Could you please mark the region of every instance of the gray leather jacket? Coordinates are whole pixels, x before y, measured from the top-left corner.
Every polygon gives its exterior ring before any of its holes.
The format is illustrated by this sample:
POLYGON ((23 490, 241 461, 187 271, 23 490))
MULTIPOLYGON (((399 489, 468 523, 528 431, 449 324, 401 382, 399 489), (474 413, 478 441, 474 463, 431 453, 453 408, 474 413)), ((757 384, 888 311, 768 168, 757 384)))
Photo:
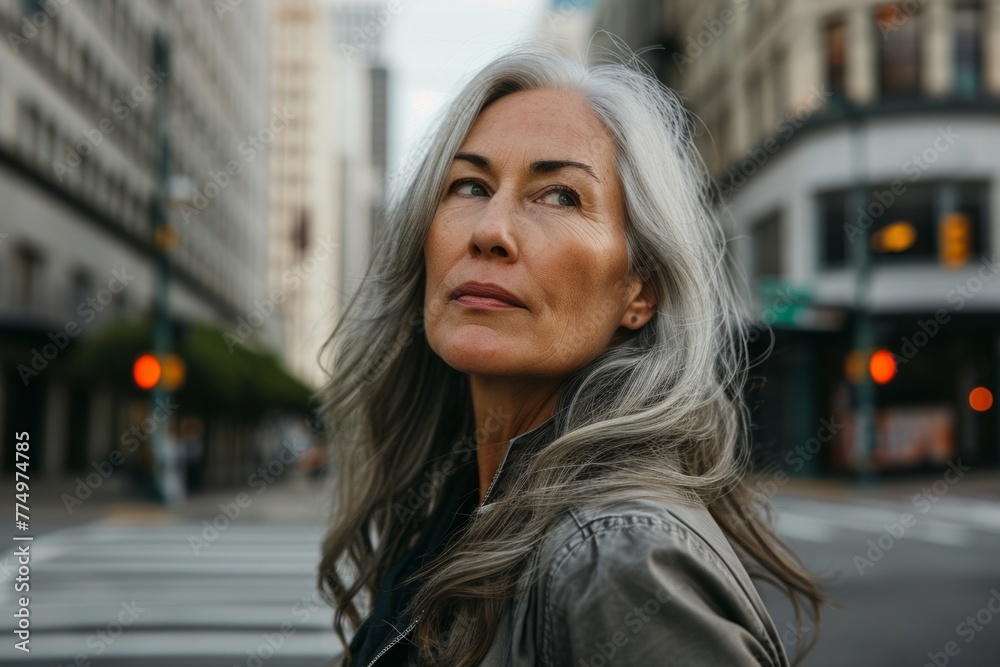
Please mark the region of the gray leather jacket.
MULTIPOLYGON (((788 659, 777 630, 747 574, 721 530, 706 508, 649 501, 633 501, 602 509, 580 508, 564 515, 537 548, 533 556, 543 575, 530 585, 524 579, 497 629, 481 667, 692 666, 745 666, 788 667, 788 659)), ((551 435, 552 423, 546 423, 512 440, 478 512, 488 511, 510 451, 535 446, 551 435)), ((414 628, 420 617, 399 631, 364 667, 394 667, 402 663, 398 645, 414 628)))
POLYGON ((495 635, 483 667, 542 665, 552 667, 576 667, 604 665, 641 666, 788 666, 788 660, 776 628, 742 565, 711 515, 703 508, 637 501, 607 509, 571 511, 541 545, 536 555, 545 565, 544 577, 515 598, 495 635))

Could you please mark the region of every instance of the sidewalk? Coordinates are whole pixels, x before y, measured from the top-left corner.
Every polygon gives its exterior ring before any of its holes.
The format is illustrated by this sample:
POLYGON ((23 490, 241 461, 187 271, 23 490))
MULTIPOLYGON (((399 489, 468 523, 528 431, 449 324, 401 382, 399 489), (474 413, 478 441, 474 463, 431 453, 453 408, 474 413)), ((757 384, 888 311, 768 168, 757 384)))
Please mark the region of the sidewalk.
MULTIPOLYGON (((211 519, 228 508, 231 514, 238 509, 241 521, 285 523, 326 523, 328 512, 326 508, 331 494, 327 487, 329 478, 310 479, 298 471, 293 471, 265 487, 234 487, 192 493, 172 506, 132 496, 132 492, 124 480, 111 476, 85 498, 87 487, 79 487, 76 477, 39 479, 31 482, 28 502, 31 530, 46 532, 103 520, 121 524, 155 525, 211 519)), ((5 496, 9 498, 15 493, 12 487, 5 496)))
MULTIPOLYGON (((946 494, 949 498, 1000 503, 1000 469, 967 471, 959 479, 954 472, 925 473, 876 479, 869 485, 849 479, 790 477, 782 484, 778 484, 777 496, 806 498, 836 503, 864 504, 870 500, 910 500, 914 496, 934 487, 935 482, 947 482, 946 494)), ((764 475, 756 479, 762 484, 766 484, 769 478, 778 481, 772 476, 764 475)))
MULTIPOLYGON (((77 490, 76 478, 35 480, 30 485, 29 512, 31 526, 44 532, 105 520, 116 523, 153 525, 158 523, 199 522, 223 513, 226 506, 232 514, 234 505, 238 507, 242 521, 257 522, 325 524, 329 514, 330 478, 312 479, 295 470, 264 488, 236 487, 193 493, 172 507, 130 496, 130 491, 123 481, 112 476, 79 503, 74 500, 77 490)), ((908 501, 915 495, 945 479, 942 473, 878 479, 869 487, 849 479, 762 476, 749 479, 751 486, 768 496, 811 499, 835 503, 866 504, 872 501, 908 501)), ((948 498, 1000 503, 1000 470, 968 471, 953 484, 947 484, 948 498)), ((12 487, 4 496, 12 498, 12 487)))

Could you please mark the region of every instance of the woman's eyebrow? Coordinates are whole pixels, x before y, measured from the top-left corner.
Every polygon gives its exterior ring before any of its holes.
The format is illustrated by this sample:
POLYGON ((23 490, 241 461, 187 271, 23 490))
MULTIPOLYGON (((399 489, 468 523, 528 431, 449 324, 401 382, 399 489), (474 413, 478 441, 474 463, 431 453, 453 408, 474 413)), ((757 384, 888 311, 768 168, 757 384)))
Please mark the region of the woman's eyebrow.
MULTIPOLYGON (((584 163, 568 160, 541 160, 531 164, 530 168, 532 172, 541 174, 553 172, 566 168, 576 168, 584 171, 600 183, 600 179, 597 176, 593 167, 584 163)), ((479 168, 487 171, 491 169, 491 163, 488 158, 480 154, 465 152, 456 153, 454 160, 459 160, 466 161, 479 168)))

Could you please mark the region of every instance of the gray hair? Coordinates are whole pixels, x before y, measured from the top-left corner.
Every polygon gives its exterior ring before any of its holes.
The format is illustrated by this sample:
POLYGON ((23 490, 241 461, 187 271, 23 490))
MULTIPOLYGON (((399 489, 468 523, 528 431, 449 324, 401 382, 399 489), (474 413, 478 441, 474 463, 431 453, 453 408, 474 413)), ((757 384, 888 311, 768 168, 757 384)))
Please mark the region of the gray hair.
POLYGON ((327 600, 336 607, 334 627, 346 646, 345 619, 356 628, 363 619, 355 596, 373 595, 387 570, 402 557, 441 500, 442 485, 430 485, 426 502, 414 510, 404 499, 428 479, 454 469, 459 452, 453 445, 469 434, 473 423, 468 380, 432 352, 422 331, 425 270, 421 248, 441 197, 451 161, 482 109, 505 95, 522 90, 553 88, 581 92, 611 134, 626 205, 626 231, 630 268, 655 294, 658 311, 644 327, 620 339, 561 385, 555 412, 557 431, 554 441, 505 465, 505 489, 447 550, 412 577, 426 579, 410 609, 422 611, 415 640, 425 658, 451 665, 476 665, 485 654, 505 604, 530 565, 528 556, 562 511, 584 503, 604 506, 641 497, 707 505, 753 575, 777 584, 792 600, 801 625, 798 597, 805 597, 817 618, 823 596, 815 580, 763 520, 743 479, 749 464, 748 413, 741 396, 748 368, 744 301, 727 262, 725 237, 713 203, 713 187, 693 144, 691 118, 677 95, 660 84, 633 54, 589 66, 543 45, 532 45, 498 58, 473 76, 441 115, 422 159, 386 206, 383 229, 368 272, 327 342, 336 360, 323 393, 323 410, 331 430, 337 497, 320 564, 319 583, 327 600))

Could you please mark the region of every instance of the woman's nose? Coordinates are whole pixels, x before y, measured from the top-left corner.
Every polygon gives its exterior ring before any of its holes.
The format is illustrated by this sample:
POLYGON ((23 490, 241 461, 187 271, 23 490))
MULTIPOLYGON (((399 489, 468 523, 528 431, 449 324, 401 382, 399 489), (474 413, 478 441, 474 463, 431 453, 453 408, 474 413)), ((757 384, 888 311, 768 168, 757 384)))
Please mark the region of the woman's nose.
POLYGON ((516 206, 501 194, 495 194, 481 211, 480 217, 475 222, 469 241, 469 254, 474 257, 484 256, 501 258, 511 262, 517 259, 518 249, 515 237, 516 232, 514 228, 517 215, 516 206))

